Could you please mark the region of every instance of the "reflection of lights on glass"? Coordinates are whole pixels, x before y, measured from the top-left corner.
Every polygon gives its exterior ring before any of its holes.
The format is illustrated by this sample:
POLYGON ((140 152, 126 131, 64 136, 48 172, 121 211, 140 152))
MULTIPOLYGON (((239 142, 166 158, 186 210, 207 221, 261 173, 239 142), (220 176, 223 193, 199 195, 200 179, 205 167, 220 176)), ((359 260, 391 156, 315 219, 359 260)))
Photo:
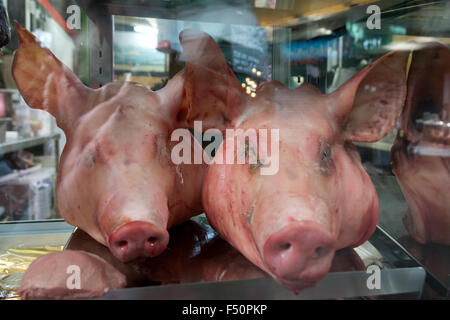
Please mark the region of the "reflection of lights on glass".
POLYGON ((317 29, 317 33, 318 32, 323 35, 331 35, 333 33, 332 30, 326 28, 320 27, 322 28, 317 29))
POLYGON ((257 75, 258 77, 261 76, 261 71, 257 71, 257 75))
POLYGON ((246 85, 247 84, 243 83, 241 84, 244 89, 246 86, 246 85))
POLYGON ((134 27, 134 31, 140 33, 149 33, 154 31, 155 30, 152 26, 146 25, 135 25, 134 27))
POLYGON ((133 27, 135 32, 137 33, 138 40, 139 44, 141 47, 150 48, 156 48, 158 43, 158 29, 152 26, 148 25, 146 25, 138 24, 133 27))
POLYGON ((249 88, 248 86, 246 90, 247 94, 250 94, 251 90, 250 86, 249 88))
POLYGON ((252 92, 250 96, 253 98, 257 97, 256 96, 256 93, 252 92))
POLYGON ((256 71, 256 68, 252 68, 252 72, 255 73, 256 73, 257 69, 256 71))

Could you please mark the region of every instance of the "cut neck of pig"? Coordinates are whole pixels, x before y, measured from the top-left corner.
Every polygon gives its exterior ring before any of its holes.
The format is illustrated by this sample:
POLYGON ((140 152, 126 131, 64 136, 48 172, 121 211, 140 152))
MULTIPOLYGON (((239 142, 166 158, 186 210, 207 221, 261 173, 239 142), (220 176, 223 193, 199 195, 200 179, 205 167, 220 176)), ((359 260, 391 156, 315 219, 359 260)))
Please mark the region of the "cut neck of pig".
POLYGON ((16 23, 20 44, 15 54, 12 70, 18 89, 30 107, 45 110, 55 117, 58 125, 65 133, 67 142, 61 156, 57 179, 57 190, 59 209, 62 217, 69 223, 82 229, 103 245, 108 246, 113 254, 123 262, 159 255, 166 247, 169 239, 168 229, 202 212, 201 199, 201 189, 205 165, 174 164, 171 160, 171 149, 173 145, 169 135, 175 128, 183 125, 183 119, 177 118, 183 100, 185 76, 183 71, 177 75, 161 90, 153 92, 145 87, 131 82, 114 82, 94 90, 83 85, 80 80, 29 32, 16 23))
POLYGON ((375 142, 388 134, 394 127, 406 95, 406 66, 409 52, 391 52, 359 72, 332 94, 326 95, 311 85, 305 84, 292 91, 275 80, 258 86, 255 98, 248 97, 228 66, 219 48, 212 38, 205 33, 189 30, 179 35, 186 54, 186 81, 188 97, 184 105, 188 120, 207 119, 209 115, 222 116, 222 122, 212 116, 212 123, 222 123, 220 130, 231 129, 256 130, 256 138, 247 140, 242 149, 230 150, 235 155, 234 164, 225 164, 225 154, 232 148, 239 148, 237 133, 224 136, 224 142, 216 154, 216 159, 221 159, 223 164, 213 163, 208 168, 203 186, 203 205, 209 221, 218 232, 257 266, 270 274, 285 287, 296 292, 313 285, 328 273, 335 250, 350 246, 357 246, 367 240, 376 228, 378 213, 378 198, 374 187, 363 167, 353 141, 375 142), (259 158, 257 164, 237 164, 237 154, 248 155, 273 144, 264 144, 258 129, 279 130, 278 150, 271 150, 267 153, 278 151, 278 171, 271 175, 262 175, 261 170, 268 165, 267 158, 259 158))

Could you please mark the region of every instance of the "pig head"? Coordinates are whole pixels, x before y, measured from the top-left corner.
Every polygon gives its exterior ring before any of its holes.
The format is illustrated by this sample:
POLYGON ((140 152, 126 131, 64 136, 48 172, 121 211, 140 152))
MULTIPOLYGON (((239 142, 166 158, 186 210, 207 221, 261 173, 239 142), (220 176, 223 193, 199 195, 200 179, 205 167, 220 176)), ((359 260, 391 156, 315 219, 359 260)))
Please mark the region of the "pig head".
POLYGON ((369 238, 376 227, 379 206, 376 191, 369 177, 363 168, 353 141, 373 142, 379 140, 393 129, 406 95, 406 66, 409 53, 397 52, 389 53, 361 71, 332 94, 326 95, 311 85, 305 84, 294 90, 290 90, 277 81, 262 84, 256 91, 256 97, 252 98, 246 94, 227 65, 220 49, 211 37, 201 32, 187 31, 180 36, 186 53, 186 75, 193 78, 188 83, 194 83, 197 91, 190 95, 192 109, 185 113, 202 118, 211 110, 224 115, 225 133, 224 140, 206 174, 203 186, 203 204, 209 222, 217 231, 246 257, 290 290, 298 291, 317 282, 329 271, 335 250, 350 246, 358 246, 369 238), (257 162, 237 164, 242 155, 249 159, 253 155, 257 162), (201 92, 210 94, 209 99, 195 99, 201 92), (239 145, 238 140, 243 131, 246 143, 239 145), (226 161, 227 154, 235 155, 232 164, 226 161), (203 69, 195 67, 203 61, 208 62, 203 69), (252 137, 245 135, 250 129, 257 133, 252 137), (202 58, 214 56, 214 60, 202 58), (268 129, 266 134, 259 129, 268 129))
POLYGON ((405 227, 413 238, 420 243, 432 242, 450 245, 450 199, 448 195, 448 189, 450 185, 450 49, 438 43, 428 43, 417 46, 413 53, 411 66, 409 71, 407 99, 401 119, 401 130, 391 151, 393 169, 408 204, 408 210, 403 219, 405 227))
POLYGON ((205 167, 201 165, 175 165, 171 160, 171 147, 170 134, 177 124, 176 117, 183 98, 184 72, 180 73, 169 82, 166 87, 155 93, 139 84, 114 82, 95 90, 85 87, 69 69, 65 66, 28 31, 16 24, 21 44, 15 55, 12 71, 19 90, 30 107, 46 110, 56 118, 58 126, 66 133, 67 142, 61 157, 57 178, 57 191, 60 213, 67 222, 81 228, 96 240, 109 248, 118 259, 124 262, 158 255, 166 248, 169 238, 167 229, 201 212, 201 186, 205 167))

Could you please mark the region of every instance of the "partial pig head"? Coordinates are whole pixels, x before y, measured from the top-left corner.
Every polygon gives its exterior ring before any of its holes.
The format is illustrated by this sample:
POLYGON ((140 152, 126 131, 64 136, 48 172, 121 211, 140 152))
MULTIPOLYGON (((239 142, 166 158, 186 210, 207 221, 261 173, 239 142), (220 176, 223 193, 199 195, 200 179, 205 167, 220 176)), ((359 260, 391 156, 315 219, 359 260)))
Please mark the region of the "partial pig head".
MULTIPOLYGON (((382 138, 393 129, 406 95, 406 66, 409 53, 394 52, 384 56, 358 73, 334 93, 326 95, 311 85, 305 84, 294 91, 275 81, 262 84, 256 91, 256 97, 251 98, 235 86, 236 81, 228 81, 229 88, 223 91, 223 82, 218 91, 214 91, 214 85, 219 79, 209 78, 208 92, 221 101, 213 105, 229 108, 221 111, 228 117, 228 129, 242 129, 244 133, 255 130, 255 135, 248 134, 246 143, 239 145, 237 131, 225 133, 224 142, 218 151, 214 162, 208 168, 203 187, 203 204, 208 219, 212 226, 249 259, 289 289, 297 291, 314 284, 328 272, 335 250, 349 246, 357 246, 367 240, 375 229, 378 215, 378 199, 374 186, 361 164, 360 157, 352 141, 374 142, 382 138), (243 154, 249 159, 253 152, 257 163, 238 164, 238 157, 243 154), (226 153, 234 155, 234 164, 226 164, 226 153), (261 174, 263 169, 274 169, 271 174, 261 174), (224 99, 232 94, 234 99, 224 99), (261 129, 267 129, 266 136, 261 129), (233 100, 235 105, 227 105, 233 100)), ((206 53, 199 50, 187 56, 187 60, 201 61, 201 55, 212 51, 217 52, 218 47, 208 35, 198 33, 198 41, 209 44, 203 47, 206 53)), ((216 56, 216 65, 211 66, 217 75, 230 75, 223 56, 216 56)), ((202 108, 209 108, 200 101, 193 101, 192 105, 202 108)), ((204 109, 196 113, 206 113, 204 109)))
POLYGON ((166 248, 169 236, 167 229, 201 212, 201 186, 203 175, 202 166, 176 165, 171 161, 171 150, 170 133, 174 129, 176 116, 183 97, 184 74, 180 73, 158 92, 153 92, 142 86, 128 82, 123 83, 115 82, 95 90, 85 87, 73 73, 64 65, 30 33, 16 24, 21 44, 14 57, 13 74, 19 90, 30 107, 46 110, 56 118, 58 126, 64 130, 67 139, 58 170, 57 190, 60 213, 67 222, 81 228, 102 244, 108 246, 114 255, 123 262, 141 258, 156 256, 166 248))
POLYGON ((393 169, 408 204, 408 210, 403 220, 406 228, 412 237, 420 243, 433 242, 450 245, 450 200, 447 189, 450 185, 450 49, 438 43, 425 43, 417 46, 413 52, 411 66, 409 72, 407 101, 401 118, 402 124, 402 129, 391 152, 393 169))

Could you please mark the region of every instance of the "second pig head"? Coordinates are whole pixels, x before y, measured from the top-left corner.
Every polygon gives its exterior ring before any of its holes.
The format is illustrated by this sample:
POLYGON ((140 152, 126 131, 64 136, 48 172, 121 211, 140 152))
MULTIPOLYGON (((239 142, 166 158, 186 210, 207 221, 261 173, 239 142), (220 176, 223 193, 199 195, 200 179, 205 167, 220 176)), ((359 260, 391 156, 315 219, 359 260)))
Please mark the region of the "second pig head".
POLYGON ((311 85, 305 84, 292 91, 277 81, 265 83, 258 87, 254 98, 247 95, 227 65, 220 49, 211 37, 201 32, 190 31, 181 35, 197 50, 185 50, 187 63, 186 72, 196 86, 192 94, 189 113, 193 115, 204 115, 213 110, 224 115, 224 141, 207 171, 203 187, 203 205, 209 221, 218 232, 257 266, 271 275, 284 286, 294 291, 313 285, 329 271, 335 250, 360 245, 370 237, 377 224, 379 203, 375 188, 363 167, 354 141, 373 142, 382 138, 393 129, 406 96, 406 68, 409 52, 391 52, 362 70, 332 94, 323 94, 311 85), (243 155, 248 162, 239 164, 239 158, 243 155), (207 61, 203 69, 192 67, 207 61), (229 163, 226 158, 230 153, 233 161, 229 163), (215 59, 202 59, 202 56, 211 57, 215 59), (251 155, 256 161, 250 164, 251 155))

